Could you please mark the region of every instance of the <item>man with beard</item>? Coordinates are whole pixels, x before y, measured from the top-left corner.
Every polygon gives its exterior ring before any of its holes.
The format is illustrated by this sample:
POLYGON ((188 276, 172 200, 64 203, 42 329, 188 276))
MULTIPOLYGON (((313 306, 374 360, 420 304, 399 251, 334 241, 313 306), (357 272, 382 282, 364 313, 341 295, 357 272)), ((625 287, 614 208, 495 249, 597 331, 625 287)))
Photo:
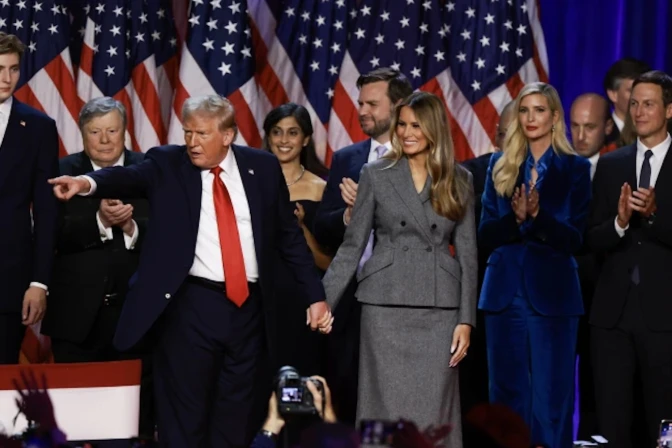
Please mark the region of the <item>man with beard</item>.
MULTIPOLYGON (((320 244, 336 252, 343 240, 346 227, 349 223, 356 196, 360 172, 364 164, 376 160, 391 148, 390 135, 391 114, 398 103, 412 93, 413 89, 409 81, 401 72, 388 68, 380 68, 358 77, 357 86, 360 90, 358 101, 358 112, 361 129, 371 138, 336 151, 332 159, 329 178, 315 221, 314 235, 320 244)), ((330 363, 328 370, 328 383, 333 391, 334 403, 339 420, 354 423, 356 406, 359 344, 359 306, 355 298, 356 281, 352 281, 339 304, 335 326, 329 339, 330 363)), ((360 262, 360 269, 372 253, 373 234, 360 262)))

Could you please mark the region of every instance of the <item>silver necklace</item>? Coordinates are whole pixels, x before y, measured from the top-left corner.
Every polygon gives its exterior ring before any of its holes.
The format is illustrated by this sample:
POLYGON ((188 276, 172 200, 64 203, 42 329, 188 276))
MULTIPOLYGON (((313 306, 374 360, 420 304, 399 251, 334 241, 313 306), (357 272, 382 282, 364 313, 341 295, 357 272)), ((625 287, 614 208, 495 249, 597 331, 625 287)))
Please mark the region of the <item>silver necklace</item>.
POLYGON ((303 165, 300 165, 301 171, 301 172, 295 180, 291 182, 286 184, 288 187, 293 185, 297 183, 303 176, 305 172, 305 169, 303 165))

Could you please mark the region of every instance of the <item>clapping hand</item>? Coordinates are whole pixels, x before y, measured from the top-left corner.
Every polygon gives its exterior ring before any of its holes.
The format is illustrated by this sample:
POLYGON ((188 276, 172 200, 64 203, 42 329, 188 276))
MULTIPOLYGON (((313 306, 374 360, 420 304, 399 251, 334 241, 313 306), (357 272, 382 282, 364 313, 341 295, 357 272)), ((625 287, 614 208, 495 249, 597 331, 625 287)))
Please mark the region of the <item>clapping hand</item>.
POLYGON ((324 301, 320 301, 312 304, 307 310, 307 320, 306 324, 310 326, 312 330, 318 330, 322 333, 326 334, 330 333, 333 325, 334 319, 328 304, 324 301))
POLYGON ((529 192, 527 196, 527 215, 535 219, 539 211, 539 193, 535 186, 535 184, 530 180, 529 192))
POLYGON ((650 217, 657 209, 655 195, 655 191, 653 187, 645 188, 640 188, 632 192, 632 196, 629 197, 629 205, 631 209, 636 211, 646 218, 650 217))
POLYGON ((519 225, 526 220, 527 214, 527 205, 528 201, 525 184, 524 184, 519 187, 516 187, 513 193, 511 202, 511 206, 516 218, 516 221, 519 225))
POLYGON ((630 204, 630 200, 632 196, 632 190, 629 184, 626 181, 621 187, 621 189, 618 204, 618 209, 617 222, 620 228, 625 228, 628 224, 632 215, 633 210, 630 204))

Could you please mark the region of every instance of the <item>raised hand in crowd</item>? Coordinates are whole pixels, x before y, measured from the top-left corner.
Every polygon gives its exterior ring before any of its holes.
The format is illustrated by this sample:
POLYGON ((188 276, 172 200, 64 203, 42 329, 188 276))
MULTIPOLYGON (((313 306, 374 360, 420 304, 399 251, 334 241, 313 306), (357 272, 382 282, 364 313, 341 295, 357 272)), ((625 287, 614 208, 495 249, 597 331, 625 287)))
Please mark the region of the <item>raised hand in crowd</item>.
POLYGON ((134 229, 133 219, 133 206, 130 204, 124 204, 122 201, 114 199, 103 199, 100 204, 99 215, 102 224, 107 228, 114 226, 118 226, 127 234, 132 234, 134 229))
POLYGON ((626 182, 621 186, 621 190, 618 205, 618 217, 617 215, 618 224, 621 228, 625 228, 628 224, 632 215, 633 208, 632 210, 630 203, 630 199, 632 196, 632 190, 629 184, 626 182))
POLYGON ((526 188, 524 184, 519 187, 516 187, 513 193, 511 202, 511 206, 516 218, 516 222, 520 224, 526 220, 527 214, 527 199, 526 188))
POLYGON ((79 193, 87 193, 91 188, 89 181, 82 177, 62 176, 47 180, 53 187, 54 195, 61 201, 67 201, 79 193))
POLYGON ((331 392, 326 381, 322 376, 315 375, 310 378, 317 381, 318 381, 322 384, 324 395, 324 401, 322 395, 317 388, 312 382, 307 382, 307 386, 313 398, 314 405, 323 421, 327 423, 336 423, 337 419, 332 404, 331 392))
POLYGON ((633 191, 631 196, 628 199, 628 204, 631 210, 637 211, 643 216, 647 218, 657 210, 654 187, 644 188, 639 187, 636 191, 633 191))

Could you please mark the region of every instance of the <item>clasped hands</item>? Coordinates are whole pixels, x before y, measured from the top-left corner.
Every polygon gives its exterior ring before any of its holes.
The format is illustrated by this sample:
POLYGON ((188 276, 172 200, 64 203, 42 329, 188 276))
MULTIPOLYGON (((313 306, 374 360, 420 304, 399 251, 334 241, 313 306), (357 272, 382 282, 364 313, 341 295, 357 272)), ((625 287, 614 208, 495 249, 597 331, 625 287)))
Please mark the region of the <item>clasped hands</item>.
POLYGON ((107 228, 114 226, 120 227, 122 231, 128 235, 132 235, 134 230, 133 215, 133 206, 130 204, 124 204, 122 201, 114 199, 103 199, 100 204, 99 215, 102 224, 107 228))
POLYGON ((526 220, 528 216, 535 219, 539 212, 539 194, 534 184, 531 180, 527 189, 524 183, 520 187, 516 187, 513 193, 511 204, 512 209, 515 215, 517 224, 519 225, 526 220))
POLYGON ((648 218, 657 210, 655 194, 655 190, 653 187, 645 188, 638 188, 635 192, 627 182, 622 185, 618 205, 617 224, 622 228, 626 228, 634 211, 638 212, 644 217, 648 218))
POLYGON ((327 334, 331 332, 334 320, 334 316, 333 316, 329 306, 326 301, 321 301, 312 304, 307 310, 307 320, 306 325, 309 325, 313 331, 318 330, 323 334, 327 334))

